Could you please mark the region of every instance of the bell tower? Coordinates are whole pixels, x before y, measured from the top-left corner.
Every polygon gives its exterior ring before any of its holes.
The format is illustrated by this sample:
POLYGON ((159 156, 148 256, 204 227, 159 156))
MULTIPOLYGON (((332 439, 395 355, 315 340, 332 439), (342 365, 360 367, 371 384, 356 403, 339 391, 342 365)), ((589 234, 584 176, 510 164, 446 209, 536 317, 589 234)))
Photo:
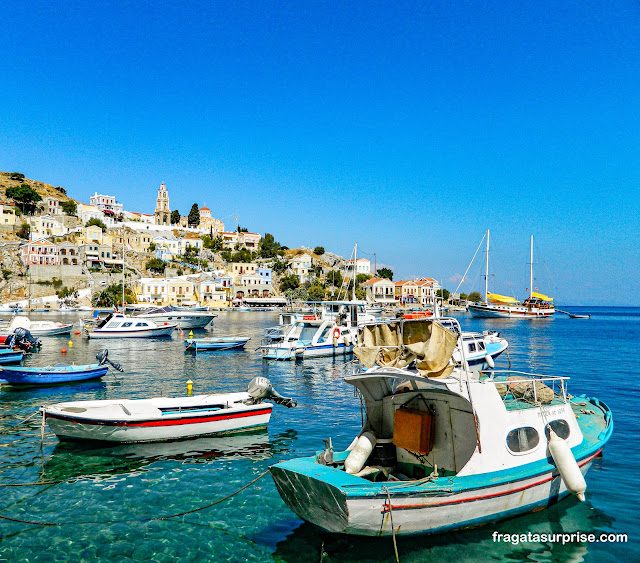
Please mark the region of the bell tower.
POLYGON ((169 205, 169 196, 164 182, 162 182, 158 192, 155 211, 155 225, 170 225, 170 219, 171 211, 169 205))

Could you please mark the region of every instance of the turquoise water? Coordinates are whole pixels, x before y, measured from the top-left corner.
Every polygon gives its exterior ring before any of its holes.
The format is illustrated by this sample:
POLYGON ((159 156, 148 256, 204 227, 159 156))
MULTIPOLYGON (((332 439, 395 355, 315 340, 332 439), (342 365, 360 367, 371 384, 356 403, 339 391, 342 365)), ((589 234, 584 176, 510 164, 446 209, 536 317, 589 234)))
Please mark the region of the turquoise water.
MULTIPOLYGON (((394 561, 392 540, 385 538, 361 538, 328 534, 298 519, 282 502, 269 475, 227 501, 207 509, 167 521, 149 521, 154 517, 192 510, 230 494, 280 460, 312 454, 323 447, 322 439, 332 437, 336 449, 346 448, 360 427, 360 404, 342 378, 347 368, 342 360, 319 359, 296 363, 267 363, 251 352, 185 354, 182 339, 176 334, 171 339, 91 341, 76 335, 65 361, 90 364, 100 348, 108 346, 111 359, 124 365, 125 373, 95 383, 28 390, 0 389, 0 514, 12 518, 63 525, 43 526, 0 520, 0 560, 17 561, 83 560, 88 561, 197 561, 394 561), (60 444, 48 430, 41 448, 39 418, 19 424, 41 405, 68 400, 184 395, 188 378, 194 382, 194 393, 243 390, 255 375, 265 375, 282 394, 299 399, 296 410, 276 406, 267 432, 223 438, 104 448, 60 444), (1 485, 61 480, 60 484, 7 487, 1 485)), ((398 538, 400 561, 486 560, 597 561, 640 560, 637 508, 640 498, 640 455, 635 441, 640 434, 636 349, 640 339, 640 308, 568 308, 593 315, 589 320, 570 319, 563 314, 544 320, 475 319, 461 315, 462 328, 499 330, 510 342, 509 358, 514 368, 573 377, 569 389, 573 394, 585 393, 603 399, 614 411, 615 431, 601 459, 596 459, 587 477, 587 502, 568 499, 543 511, 480 528, 428 537, 398 538), (492 532, 509 533, 628 533, 629 543, 511 544, 493 542, 492 532)), ((255 335, 277 322, 277 313, 228 313, 220 313, 211 335, 255 335)), ((46 338, 41 352, 28 358, 26 365, 44 365, 61 361, 60 349, 67 346, 67 338, 46 338)), ((256 337, 248 345, 257 346, 256 337)))

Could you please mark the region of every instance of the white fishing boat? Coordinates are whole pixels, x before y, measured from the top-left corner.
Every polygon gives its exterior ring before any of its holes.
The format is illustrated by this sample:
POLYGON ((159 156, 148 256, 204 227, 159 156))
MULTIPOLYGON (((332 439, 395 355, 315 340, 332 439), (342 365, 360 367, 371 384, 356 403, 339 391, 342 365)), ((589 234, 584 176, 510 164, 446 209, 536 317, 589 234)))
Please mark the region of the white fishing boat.
POLYGON ((90 338, 132 338, 159 337, 170 336, 175 329, 177 325, 166 323, 159 324, 150 319, 144 319, 131 316, 127 316, 121 313, 111 313, 105 318, 100 320, 93 326, 89 323, 85 325, 85 334, 90 338))
POLYGON ((586 489, 584 475, 613 433, 612 411, 601 401, 583 396, 572 398, 567 392, 568 378, 512 371, 472 371, 451 361, 457 337, 434 320, 417 320, 362 328, 355 352, 362 367, 344 379, 355 387, 365 402, 364 425, 349 447, 335 452, 329 436, 324 450, 313 456, 281 462, 270 469, 281 498, 299 517, 331 532, 371 536, 433 533, 470 527, 541 509, 571 494, 584 501, 586 489))
POLYGON ((60 305, 57 312, 62 313, 78 312, 78 308, 63 302, 60 305))
POLYGON ((156 306, 128 305, 125 309, 125 313, 131 313, 134 317, 142 319, 148 319, 160 324, 165 323, 171 323, 182 329, 194 329, 205 328, 211 324, 213 320, 218 315, 203 311, 174 311, 171 307, 167 306, 160 307, 156 306))
POLYGON ((41 407, 46 422, 59 439, 69 441, 82 440, 123 443, 154 442, 254 431, 266 427, 270 418, 273 405, 262 400, 268 399, 288 407, 296 406, 296 402, 277 393, 266 378, 256 377, 249 385, 247 392, 203 395, 171 398, 162 397, 146 399, 123 399, 67 402, 41 407))
POLYGON ((8 334, 13 333, 16 328, 23 328, 27 330, 34 336, 49 336, 66 335, 70 334, 73 328, 73 323, 65 323, 46 320, 32 320, 25 316, 14 316, 7 326, 0 329, 3 334, 8 334))
POLYGON ((552 298, 533 290, 533 236, 531 236, 530 249, 530 266, 529 297, 520 302, 513 297, 488 292, 489 266, 489 230, 486 232, 486 261, 484 301, 479 303, 470 303, 466 306, 473 317, 523 318, 547 318, 552 316, 555 312, 552 298))

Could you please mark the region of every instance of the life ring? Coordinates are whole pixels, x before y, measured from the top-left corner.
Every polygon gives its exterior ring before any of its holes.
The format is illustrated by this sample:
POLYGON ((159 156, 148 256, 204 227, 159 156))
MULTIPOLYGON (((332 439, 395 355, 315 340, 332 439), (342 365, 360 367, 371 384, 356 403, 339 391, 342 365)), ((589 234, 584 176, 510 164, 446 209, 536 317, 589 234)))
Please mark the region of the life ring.
POLYGON ((340 329, 336 327, 336 328, 333 329, 333 336, 336 340, 337 339, 339 338, 341 333, 340 329))

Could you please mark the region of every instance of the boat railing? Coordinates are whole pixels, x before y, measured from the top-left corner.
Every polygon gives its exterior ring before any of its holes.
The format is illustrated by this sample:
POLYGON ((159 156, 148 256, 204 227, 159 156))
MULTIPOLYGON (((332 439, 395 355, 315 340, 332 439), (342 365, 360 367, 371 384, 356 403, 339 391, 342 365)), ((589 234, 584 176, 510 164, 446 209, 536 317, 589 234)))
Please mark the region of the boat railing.
POLYGON ((507 386, 511 383, 532 383, 533 396, 534 402, 538 403, 538 389, 534 382, 543 383, 552 389, 554 394, 562 397, 564 403, 568 403, 567 390, 567 383, 570 377, 564 376, 552 376, 515 370, 482 370, 479 375, 488 375, 488 379, 480 380, 483 382, 490 382, 496 384, 506 384, 507 386), (515 380, 501 379, 506 375, 516 375, 524 378, 515 380), (494 378, 497 373, 502 378, 497 380, 494 378))

